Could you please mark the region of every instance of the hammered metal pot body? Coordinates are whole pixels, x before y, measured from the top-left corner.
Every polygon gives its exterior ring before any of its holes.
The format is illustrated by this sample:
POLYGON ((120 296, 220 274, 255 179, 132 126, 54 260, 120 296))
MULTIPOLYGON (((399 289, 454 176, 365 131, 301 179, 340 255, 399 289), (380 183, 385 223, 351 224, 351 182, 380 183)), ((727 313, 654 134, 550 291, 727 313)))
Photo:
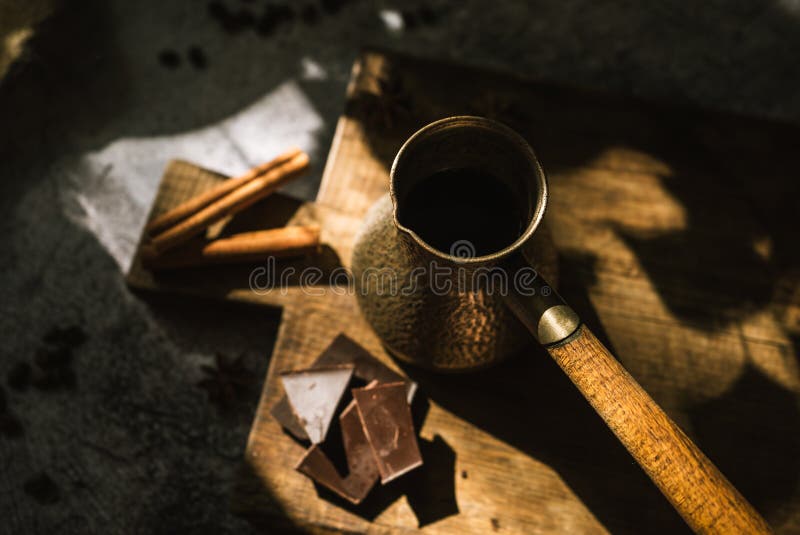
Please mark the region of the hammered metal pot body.
MULTIPOLYGON (((535 268, 552 284, 556 284, 556 254, 548 235, 541 227, 548 196, 546 176, 527 141, 504 125, 481 117, 459 116, 436 121, 419 130, 401 147, 391 169, 389 194, 377 201, 368 214, 355 244, 352 262, 354 285, 362 312, 390 352, 400 359, 426 368, 443 371, 464 371, 482 368, 505 359, 532 341, 530 334, 503 301, 502 283, 497 284, 497 275, 511 285, 508 264, 515 259, 535 268), (417 187, 436 173, 461 168, 484 170, 508 190, 507 205, 498 207, 497 218, 511 210, 520 215, 520 231, 513 243, 497 250, 463 251, 458 248, 470 241, 456 240, 447 252, 423 240, 424 231, 461 221, 450 212, 449 195, 435 196, 438 200, 430 212, 437 215, 419 228, 403 217, 410 208, 405 204, 417 187)), ((477 213, 492 213, 480 188, 489 186, 455 182, 447 186, 453 194, 475 192, 472 209, 477 213)), ((491 232, 491 221, 485 229, 491 232)))
MULTIPOLYGON (((501 300, 500 296, 484 291, 459 291, 458 272, 471 280, 475 269, 494 267, 490 264, 465 268, 457 263, 450 264, 430 255, 411 238, 396 227, 393 217, 393 204, 387 194, 374 204, 368 213, 356 241, 352 261, 352 268, 357 298, 363 314, 387 348, 396 358, 428 369, 457 372, 479 369, 503 360, 533 342, 531 335, 501 300), (448 292, 441 291, 443 284, 431 284, 432 261, 443 274, 448 267, 454 274, 441 276, 438 281, 444 284, 443 277, 449 277, 452 289, 448 292)), ((526 257, 533 259, 538 271, 553 284, 557 284, 557 255, 545 227, 540 229, 524 246, 526 257)))

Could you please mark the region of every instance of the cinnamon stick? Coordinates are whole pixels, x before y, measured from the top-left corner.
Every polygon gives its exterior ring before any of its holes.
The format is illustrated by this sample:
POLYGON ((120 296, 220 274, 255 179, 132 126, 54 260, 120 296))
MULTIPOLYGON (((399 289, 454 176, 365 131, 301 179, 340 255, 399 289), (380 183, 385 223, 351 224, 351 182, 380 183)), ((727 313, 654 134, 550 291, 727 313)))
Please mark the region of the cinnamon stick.
POLYGON ((320 247, 320 227, 313 225, 307 226, 291 226, 274 229, 242 233, 200 244, 193 243, 162 253, 147 245, 142 248, 141 259, 146 268, 156 270, 207 265, 244 263, 264 261, 270 256, 282 258, 302 255, 314 252, 320 247))
POLYGON ((152 238, 148 244, 157 252, 161 253, 182 243, 203 232, 209 225, 230 215, 241 211, 269 195, 287 182, 307 169, 309 161, 308 157, 304 152, 300 152, 289 160, 271 169, 266 173, 247 182, 222 197, 199 210, 173 226, 168 228, 152 238))
POLYGON ((250 181, 269 172, 276 167, 285 163, 300 154, 301 150, 297 148, 292 148, 268 162, 255 167, 239 177, 231 178, 179 205, 151 221, 146 228, 147 233, 152 236, 157 234, 174 225, 215 201, 221 198, 250 181))

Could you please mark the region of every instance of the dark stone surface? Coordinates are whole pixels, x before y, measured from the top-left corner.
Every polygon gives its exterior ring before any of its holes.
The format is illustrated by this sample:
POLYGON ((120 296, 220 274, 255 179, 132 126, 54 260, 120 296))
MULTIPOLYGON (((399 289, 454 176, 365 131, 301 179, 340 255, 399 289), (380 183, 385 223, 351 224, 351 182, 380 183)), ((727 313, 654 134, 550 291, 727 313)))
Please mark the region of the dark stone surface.
POLYGON ((244 533, 251 526, 228 513, 230 480, 240 461, 277 326, 277 316, 259 309, 241 309, 176 298, 145 301, 129 292, 122 280, 166 161, 177 156, 233 174, 264 160, 293 142, 310 151, 316 171, 288 191, 312 198, 329 148, 353 58, 362 44, 379 44, 410 52, 514 70, 538 78, 679 103, 800 121, 797 57, 800 41, 800 9, 795 1, 676 2, 641 3, 574 0, 559 2, 389 2, 397 11, 381 15, 372 1, 312 0, 267 10, 274 3, 89 0, 69 3, 39 27, 23 58, 0 83, 0 236, 0 334, 0 367, 5 405, 0 416, 0 531, 8 533, 244 533))

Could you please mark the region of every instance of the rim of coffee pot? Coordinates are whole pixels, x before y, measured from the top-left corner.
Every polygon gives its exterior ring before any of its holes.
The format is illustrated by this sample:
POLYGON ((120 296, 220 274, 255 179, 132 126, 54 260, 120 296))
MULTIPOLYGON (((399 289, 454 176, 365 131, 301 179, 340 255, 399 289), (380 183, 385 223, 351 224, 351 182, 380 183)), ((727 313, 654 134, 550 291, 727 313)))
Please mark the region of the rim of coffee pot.
POLYGON ((444 118, 433 122, 421 128, 408 138, 399 150, 393 162, 390 173, 390 195, 393 206, 393 220, 397 229, 409 236, 421 247, 431 254, 444 260, 464 264, 480 264, 502 259, 518 251, 531 238, 543 219, 548 199, 548 185, 545 173, 534 151, 528 142, 519 134, 506 125, 484 117, 463 115, 444 118), (404 159, 414 146, 441 135, 451 129, 462 129, 473 128, 482 129, 495 135, 500 135, 524 157, 531 166, 533 176, 529 177, 534 184, 536 195, 536 203, 527 225, 514 242, 503 248, 486 255, 470 257, 463 257, 437 249, 426 242, 414 231, 401 223, 398 218, 398 206, 397 175, 404 159))

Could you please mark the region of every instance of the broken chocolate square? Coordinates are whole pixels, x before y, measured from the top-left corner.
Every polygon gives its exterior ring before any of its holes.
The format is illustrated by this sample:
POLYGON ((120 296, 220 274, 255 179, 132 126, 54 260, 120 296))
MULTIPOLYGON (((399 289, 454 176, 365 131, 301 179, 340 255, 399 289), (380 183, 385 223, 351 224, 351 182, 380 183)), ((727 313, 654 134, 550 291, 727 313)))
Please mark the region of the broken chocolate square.
POLYGON ((354 375, 367 382, 376 380, 381 383, 404 381, 403 377, 378 360, 364 348, 344 334, 339 334, 315 362, 313 366, 328 366, 344 364, 353 364, 355 368, 354 375))
POLYGON ((417 442, 410 409, 407 399, 407 388, 404 381, 386 384, 380 384, 370 388, 358 388, 352 390, 361 423, 378 467, 383 485, 422 464, 422 459, 417 442))
POLYGON ((298 471, 344 498, 355 504, 359 503, 360 499, 350 495, 344 484, 344 480, 340 475, 333 464, 318 444, 313 444, 305 453, 295 468, 298 471))
POLYGON ((299 440, 308 440, 308 436, 303 428, 293 414, 291 406, 286 396, 283 396, 273 407, 270 412, 275 420, 279 422, 284 429, 299 440))
POLYGON ((324 440, 336 409, 352 376, 354 369, 352 365, 328 367, 297 371, 285 372, 281 374, 281 379, 295 418, 302 427, 312 443, 317 444, 324 440))
MULTIPOLYGON (((352 401, 340 416, 340 424, 342 436, 349 472, 347 480, 348 488, 352 495, 359 496, 363 499, 379 478, 379 471, 368 441, 361 423, 355 401, 352 401)), ((374 381, 365 388, 369 389, 378 383, 374 381)))
POLYGON ((358 415, 355 402, 351 402, 340 416, 340 422, 345 452, 349 471, 347 476, 342 478, 331 461, 322 450, 320 446, 315 444, 306 453, 297 465, 296 469, 337 494, 354 504, 359 504, 367 495, 378 479, 379 475, 378 469, 358 415))
MULTIPOLYGON (((314 369, 327 366, 351 364, 355 367, 353 375, 366 382, 376 380, 382 383, 405 381, 407 385, 409 404, 413 398, 417 388, 416 383, 404 378, 370 354, 367 350, 344 334, 339 334, 309 368, 314 369)), ((303 427, 296 419, 285 395, 271 409, 272 416, 292 435, 299 440, 308 440, 308 436, 303 427)))

